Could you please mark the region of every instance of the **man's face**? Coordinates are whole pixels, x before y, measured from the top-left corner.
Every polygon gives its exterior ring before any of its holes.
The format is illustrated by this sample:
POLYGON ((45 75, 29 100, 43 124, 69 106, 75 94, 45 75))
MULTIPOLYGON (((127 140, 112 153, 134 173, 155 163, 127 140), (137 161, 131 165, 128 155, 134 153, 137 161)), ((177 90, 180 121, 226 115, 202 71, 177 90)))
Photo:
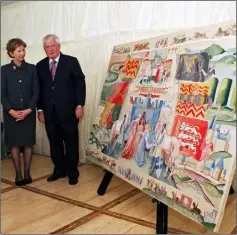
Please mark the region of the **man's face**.
POLYGON ((47 56, 51 59, 56 59, 58 56, 60 52, 60 44, 57 43, 55 39, 49 39, 49 40, 45 42, 44 47, 45 52, 47 56))

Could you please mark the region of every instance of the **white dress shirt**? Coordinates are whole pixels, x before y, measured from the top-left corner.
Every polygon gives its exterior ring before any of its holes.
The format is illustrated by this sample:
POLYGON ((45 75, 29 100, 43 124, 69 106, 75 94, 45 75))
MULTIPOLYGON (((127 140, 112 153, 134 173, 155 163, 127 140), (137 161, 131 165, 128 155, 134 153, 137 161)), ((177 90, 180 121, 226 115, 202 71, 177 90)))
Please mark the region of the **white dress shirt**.
MULTIPOLYGON (((57 61, 56 62, 55 66, 56 64, 56 69, 59 61, 60 55, 59 53, 59 56, 53 61, 57 61)), ((49 59, 49 66, 51 72, 51 70, 53 60, 51 59, 49 59)))

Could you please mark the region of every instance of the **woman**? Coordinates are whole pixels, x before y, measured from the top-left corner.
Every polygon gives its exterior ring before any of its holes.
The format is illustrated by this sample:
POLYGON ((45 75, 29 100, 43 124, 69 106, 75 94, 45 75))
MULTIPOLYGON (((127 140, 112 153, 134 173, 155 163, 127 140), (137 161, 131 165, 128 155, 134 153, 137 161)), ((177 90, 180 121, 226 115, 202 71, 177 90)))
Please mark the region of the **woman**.
MULTIPOLYGON (((160 138, 162 130, 163 130, 164 124, 161 120, 158 120, 155 129, 156 136, 155 139, 155 147, 150 149, 149 154, 152 160, 151 162, 150 169, 149 167, 150 171, 149 174, 152 175, 155 169, 156 176, 158 180, 159 179, 163 168, 163 159, 161 155, 161 153, 160 146, 163 140, 163 138, 160 138)), ((164 135, 163 136, 164 138, 164 135)))
POLYGON ((143 167, 146 163, 146 149, 150 149, 150 148, 155 146, 155 144, 153 143, 149 143, 148 141, 149 135, 151 131, 151 126, 150 124, 146 124, 145 126, 145 130, 142 132, 138 132, 137 134, 141 135, 141 137, 138 144, 135 156, 136 162, 139 167, 143 167))
POLYGON ((26 49, 26 43, 17 38, 13 38, 7 43, 6 48, 8 54, 12 59, 11 63, 1 67, 2 74, 1 79, 1 100, 3 108, 3 114, 5 130, 5 144, 11 148, 11 155, 16 172, 15 183, 17 185, 31 184, 32 180, 30 173, 30 168, 32 157, 33 146, 35 143, 36 115, 36 106, 39 94, 38 79, 37 77, 36 66, 25 62, 24 58, 26 54, 25 47, 26 49), (24 165, 24 180, 21 171, 21 164, 20 151, 23 147, 24 165))
POLYGON ((135 142, 136 136, 138 129, 141 118, 141 117, 140 113, 137 118, 131 122, 128 132, 127 139, 127 141, 121 154, 122 158, 129 160, 132 159, 136 149, 135 142))

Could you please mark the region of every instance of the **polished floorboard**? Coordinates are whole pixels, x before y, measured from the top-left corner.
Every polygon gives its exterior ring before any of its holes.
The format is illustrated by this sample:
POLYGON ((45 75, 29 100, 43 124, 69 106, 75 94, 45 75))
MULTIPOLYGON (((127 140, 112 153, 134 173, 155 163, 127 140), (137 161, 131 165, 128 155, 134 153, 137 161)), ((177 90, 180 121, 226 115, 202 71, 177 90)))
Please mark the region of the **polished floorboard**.
MULTIPOLYGON (((1 165, 1 172, 2 176, 1 185, 1 234, 155 234, 156 210, 155 204, 152 203, 152 198, 119 178, 114 176, 104 196, 98 196, 96 192, 104 174, 103 169, 97 166, 86 164, 79 165, 80 175, 79 184, 72 186, 68 184, 67 177, 53 182, 47 182, 46 179, 52 171, 52 164, 49 157, 34 155, 32 163, 31 173, 34 180, 32 184, 26 186, 20 187, 14 185, 14 171, 11 159, 2 160, 1 165)), ((186 217, 169 208, 168 223, 168 233, 175 234, 215 234, 186 217)), ((236 193, 229 196, 223 220, 219 234, 236 234, 236 193)))

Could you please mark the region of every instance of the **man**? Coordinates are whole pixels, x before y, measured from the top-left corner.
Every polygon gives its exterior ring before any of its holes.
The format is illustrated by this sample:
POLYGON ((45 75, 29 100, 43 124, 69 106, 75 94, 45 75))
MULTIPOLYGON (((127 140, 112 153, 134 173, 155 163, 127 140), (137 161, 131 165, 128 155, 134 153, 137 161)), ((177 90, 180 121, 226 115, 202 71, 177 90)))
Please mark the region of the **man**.
POLYGON ((50 181, 54 181, 67 175, 69 178, 69 184, 74 185, 78 183, 79 172, 78 170, 79 156, 78 125, 79 118, 81 118, 84 114, 84 109, 86 93, 85 77, 82 71, 78 60, 74 57, 66 55, 60 52, 60 43, 59 38, 55 35, 50 34, 44 37, 43 40, 44 49, 47 56, 37 64, 37 69, 39 78, 40 90, 40 96, 38 106, 38 118, 40 122, 45 123, 46 130, 49 140, 51 157, 54 164, 54 170, 52 175, 46 180, 50 181))

